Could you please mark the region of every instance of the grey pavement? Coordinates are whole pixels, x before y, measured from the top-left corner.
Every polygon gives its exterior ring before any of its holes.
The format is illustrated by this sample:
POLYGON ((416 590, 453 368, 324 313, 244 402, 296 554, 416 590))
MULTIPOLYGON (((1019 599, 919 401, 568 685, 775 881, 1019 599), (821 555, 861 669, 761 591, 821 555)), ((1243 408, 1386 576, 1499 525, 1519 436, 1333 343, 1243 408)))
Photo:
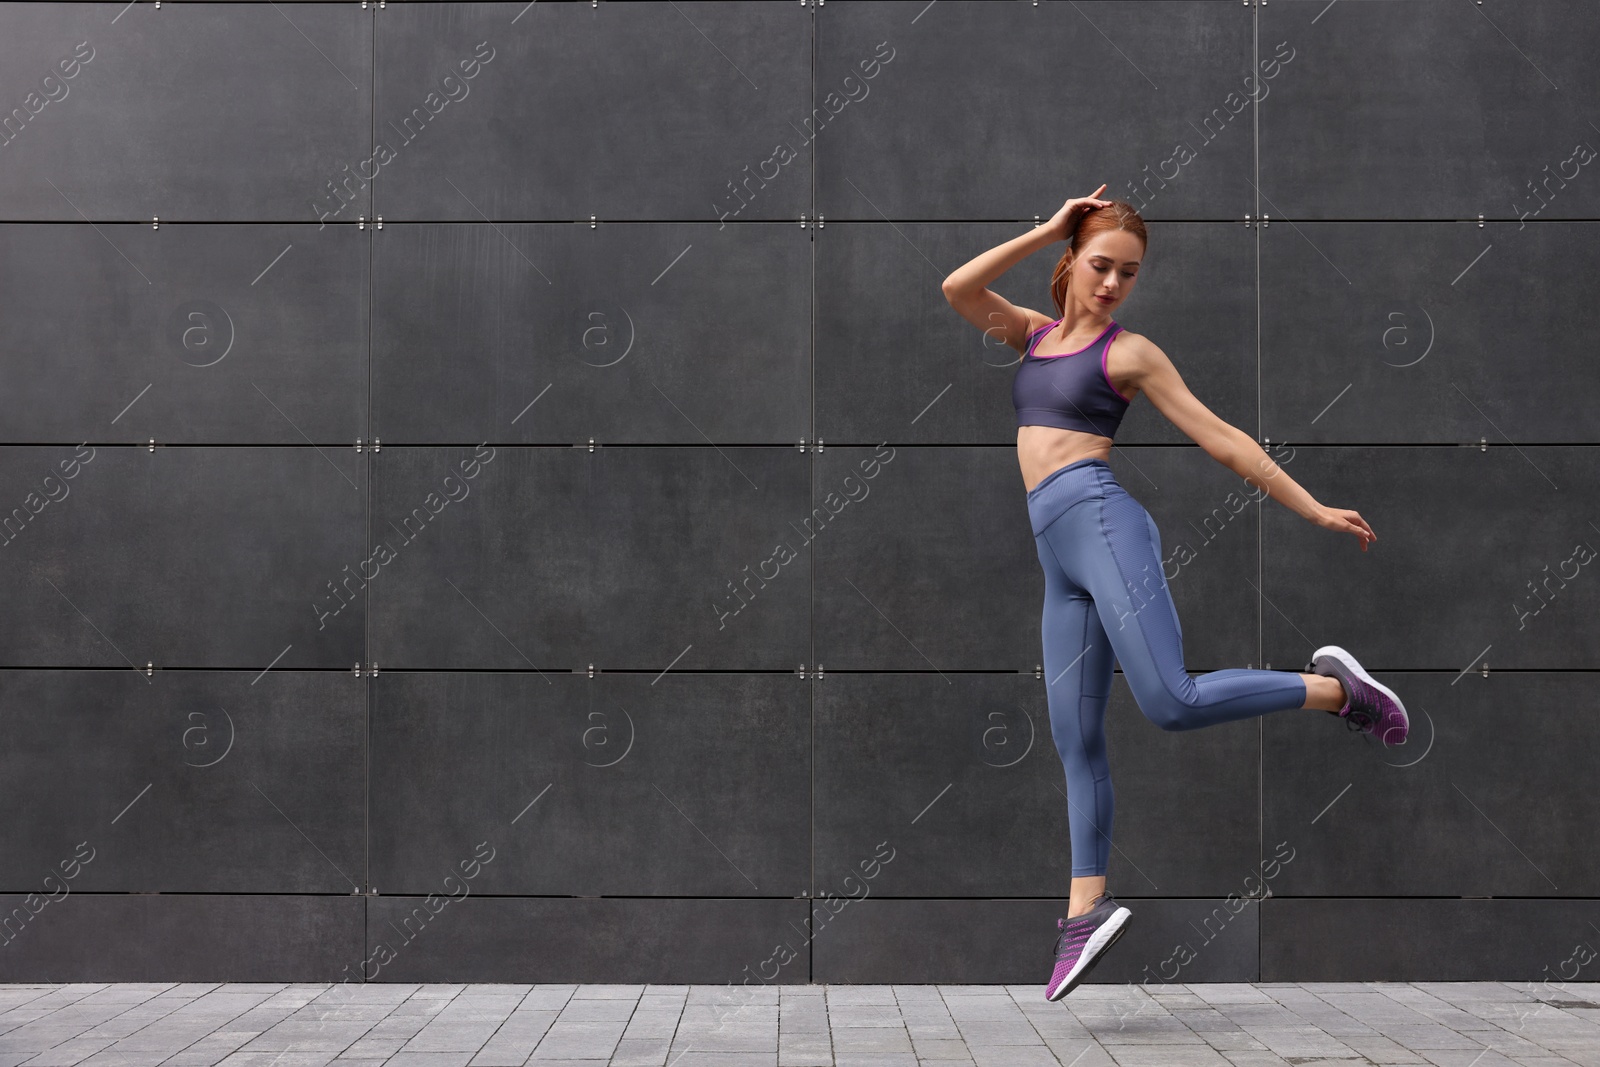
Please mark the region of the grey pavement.
POLYGON ((910 1067, 940 1064, 985 1067, 1262 1067, 1429 1063, 1441 1067, 1600 1067, 1600 983, 1374 982, 1081 986, 1058 1003, 1046 1002, 1040 985, 765 986, 106 983, 0 986, 0 1067, 523 1067, 910 1067))

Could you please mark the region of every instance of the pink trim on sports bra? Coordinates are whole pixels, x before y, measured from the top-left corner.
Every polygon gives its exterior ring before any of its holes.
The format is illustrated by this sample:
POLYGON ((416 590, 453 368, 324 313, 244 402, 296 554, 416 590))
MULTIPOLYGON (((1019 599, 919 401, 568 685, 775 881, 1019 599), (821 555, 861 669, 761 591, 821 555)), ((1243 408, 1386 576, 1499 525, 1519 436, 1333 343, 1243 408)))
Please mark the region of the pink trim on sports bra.
MULTIPOLYGON (((1107 359, 1111 345, 1114 341, 1116 335, 1107 341, 1102 351, 1101 364, 1102 374, 1107 384, 1116 395, 1120 397, 1126 402, 1131 403, 1131 398, 1123 395, 1115 386, 1109 376, 1107 369, 1107 359)), ((1119 324, 1118 333, 1122 332, 1119 324)))
MULTIPOLYGON (((1037 341, 1030 345, 1028 356, 1037 359, 1046 359, 1063 358, 1079 354, 1093 347, 1113 329, 1120 329, 1119 324, 1112 322, 1098 335, 1090 342, 1082 348, 1073 352, 1052 354, 1042 356, 1034 355, 1032 350, 1036 347, 1037 341)), ((1063 320, 1059 319, 1048 325, 1053 326, 1063 320)))
POLYGON ((1031 356, 1039 338, 1046 331, 1062 320, 1059 319, 1038 328, 1029 335, 1029 343, 1025 351, 1024 358, 1031 356))

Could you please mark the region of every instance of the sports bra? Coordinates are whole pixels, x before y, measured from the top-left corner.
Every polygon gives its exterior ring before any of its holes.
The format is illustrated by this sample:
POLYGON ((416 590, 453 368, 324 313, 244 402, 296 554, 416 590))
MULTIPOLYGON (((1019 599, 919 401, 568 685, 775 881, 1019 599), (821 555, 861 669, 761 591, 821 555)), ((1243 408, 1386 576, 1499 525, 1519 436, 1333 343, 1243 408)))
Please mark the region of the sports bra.
POLYGON ((1035 331, 1014 375, 1012 391, 1018 426, 1041 425, 1113 437, 1130 402, 1115 389, 1106 370, 1106 355, 1112 341, 1122 328, 1113 320, 1095 340, 1077 352, 1036 357, 1033 352, 1043 334, 1063 320, 1059 319, 1035 331))

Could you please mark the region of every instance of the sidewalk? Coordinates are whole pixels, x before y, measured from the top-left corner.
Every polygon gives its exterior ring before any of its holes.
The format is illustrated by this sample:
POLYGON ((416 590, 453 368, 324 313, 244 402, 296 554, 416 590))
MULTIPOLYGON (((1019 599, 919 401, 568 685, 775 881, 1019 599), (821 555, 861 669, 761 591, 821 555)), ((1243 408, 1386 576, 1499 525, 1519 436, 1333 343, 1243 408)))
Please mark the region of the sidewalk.
POLYGON ((140 984, 0 985, 0 1067, 325 1067, 504 1067, 572 1065, 654 1067, 910 1067, 922 1064, 1101 1067, 1315 1067, 1372 1064, 1434 1064, 1440 1067, 1600 1067, 1600 984, 1458 983, 1308 983, 1135 986, 1085 985, 1054 1005, 1044 1000, 1038 986, 778 986, 744 989, 723 986, 523 985, 140 984))

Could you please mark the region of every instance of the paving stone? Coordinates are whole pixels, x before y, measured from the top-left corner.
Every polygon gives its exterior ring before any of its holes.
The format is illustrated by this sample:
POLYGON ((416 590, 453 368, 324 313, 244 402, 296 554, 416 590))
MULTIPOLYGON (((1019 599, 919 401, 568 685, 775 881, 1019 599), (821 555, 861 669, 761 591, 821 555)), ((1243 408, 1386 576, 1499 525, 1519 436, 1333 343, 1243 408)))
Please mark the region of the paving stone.
POLYGON ((1300 1026, 1291 1028, 1267 1027, 1246 1027, 1247 1032, 1280 1057, 1300 1059, 1339 1057, 1354 1058, 1355 1051, 1340 1041, 1313 1027, 1300 1026))
POLYGON ((612 1067, 662 1067, 668 1060, 671 1044, 670 1036, 663 1038, 625 1038, 619 1042, 609 1062, 612 1067))
POLYGON ((1517 1061, 1492 1050, 1480 1050, 1476 1052, 1464 1050, 1437 1050, 1426 1052, 1427 1062, 1443 1067, 1517 1067, 1517 1061))
POLYGON ((855 1056, 866 1054, 914 1054, 910 1038, 904 1030, 884 1028, 839 1028, 832 1032, 835 1059, 843 1059, 847 1054, 855 1056))
POLYGON ((612 999, 637 1000, 643 993, 646 987, 641 985, 605 984, 584 984, 550 987, 540 986, 534 988, 541 989, 552 988, 567 992, 571 1000, 605 1000, 612 999))
MULTIPOLYGON (((365 1022, 315 1022, 300 1020, 286 1020, 261 1033, 242 1047, 241 1051, 251 1052, 302 1051, 329 1051, 336 1054, 366 1034, 374 1024, 365 1022)), ((119 1048, 133 1047, 131 1040, 119 1043, 119 1048)))
POLYGON ((335 1054, 331 1052, 299 1052, 295 1051, 257 1052, 238 1051, 219 1061, 218 1067, 324 1067, 334 1059, 335 1054))
POLYGON ((918 1062, 915 1056, 909 1053, 893 1054, 847 1054, 836 1055, 836 1067, 918 1067, 918 1062))
POLYGON ((25 1060, 32 1067, 74 1067, 78 1063, 111 1044, 109 1039, 89 1039, 75 1038, 62 1042, 25 1060))
POLYGON ((473 1054, 466 1052, 409 1052, 402 1050, 385 1062, 392 1067, 466 1067, 473 1054))
POLYGON ((1266 1050, 1266 1046, 1247 1032, 1242 1030, 1214 1031, 1202 1030, 1196 1032, 1209 1046, 1220 1052, 1243 1051, 1257 1051, 1266 1050))
POLYGON ((401 1054, 422 1053, 476 1053, 493 1037, 499 1025, 496 1021, 467 1024, 452 1024, 436 1022, 425 1027, 410 1039, 400 1050, 401 1054))
POLYGON ((881 1005, 897 1007, 898 1003, 892 986, 846 986, 832 985, 827 987, 827 999, 830 1009, 842 1005, 881 1005))
MULTIPOLYGON (((706 1052, 694 1050, 680 1056, 675 1050, 668 1061, 674 1067, 777 1067, 777 1053, 725 1052, 706 1052)), ((529 1067, 548 1067, 540 1061, 530 1061, 529 1067)), ((606 1061, 586 1061, 593 1063, 603 1063, 606 1061)))
POLYGON ((1059 1062, 1051 1051, 1043 1045, 1031 1047, 1012 1045, 1008 1046, 974 1046, 971 1050, 972 1062, 978 1067, 1059 1067, 1059 1062))
MULTIPOLYGON (((1222 1054, 1203 1044, 1179 1046, 1167 1045, 1123 1045, 1109 1046, 1111 1053, 1119 1067, 1229 1067, 1230 1061, 1222 1054)), ((1236 1053, 1232 1055, 1248 1055, 1248 1053, 1236 1053)))

